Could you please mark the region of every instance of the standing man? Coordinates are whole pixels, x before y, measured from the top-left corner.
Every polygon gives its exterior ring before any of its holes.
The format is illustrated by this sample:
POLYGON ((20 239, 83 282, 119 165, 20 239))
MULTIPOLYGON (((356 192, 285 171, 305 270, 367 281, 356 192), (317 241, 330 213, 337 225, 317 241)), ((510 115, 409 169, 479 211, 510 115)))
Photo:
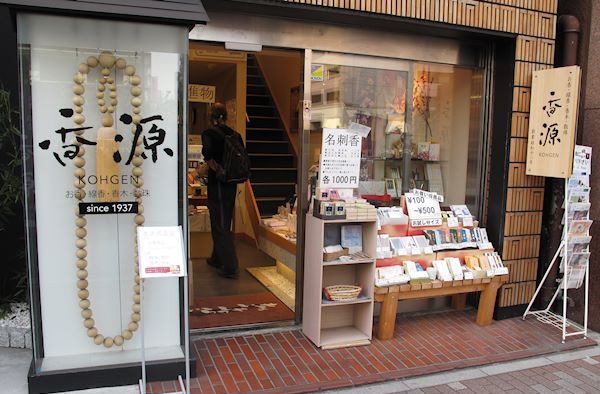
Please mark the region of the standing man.
POLYGON ((226 138, 235 138, 243 148, 243 141, 240 135, 225 124, 227 117, 226 107, 221 103, 215 103, 212 107, 210 117, 211 127, 202 133, 202 155, 209 166, 208 177, 208 205, 210 217, 213 243, 213 249, 211 257, 206 260, 208 264, 218 269, 218 274, 226 278, 235 279, 239 277, 238 260, 231 230, 231 226, 237 192, 237 182, 223 182, 219 180, 217 174, 223 172, 223 160, 226 138))

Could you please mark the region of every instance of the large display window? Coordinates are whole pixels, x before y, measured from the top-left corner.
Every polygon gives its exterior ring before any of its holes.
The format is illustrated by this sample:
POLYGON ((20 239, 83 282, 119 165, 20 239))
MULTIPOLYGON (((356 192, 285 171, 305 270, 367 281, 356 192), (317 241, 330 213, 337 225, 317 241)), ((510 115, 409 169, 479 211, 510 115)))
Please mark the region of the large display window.
POLYGON ((411 189, 420 189, 435 192, 445 197, 445 204, 467 204, 474 215, 480 216, 480 182, 482 163, 482 69, 442 64, 373 58, 351 55, 339 55, 331 53, 315 53, 312 60, 311 79, 311 153, 313 162, 317 164, 323 148, 321 134, 323 128, 348 128, 354 123, 370 128, 369 134, 362 140, 360 180, 358 194, 370 196, 389 196, 398 203, 401 195, 411 189))
MULTIPOLYGON (((22 102, 26 176, 26 199, 34 336, 34 373, 41 374, 67 370, 139 362, 141 356, 140 319, 140 281, 137 260, 136 227, 185 225, 182 216, 185 192, 181 176, 185 160, 181 142, 186 140, 183 110, 186 98, 187 28, 180 27, 31 14, 18 14, 18 27, 22 80, 22 102)), ((177 277, 146 282, 144 289, 144 335, 147 360, 174 360, 183 358, 182 307, 182 282, 177 277)))

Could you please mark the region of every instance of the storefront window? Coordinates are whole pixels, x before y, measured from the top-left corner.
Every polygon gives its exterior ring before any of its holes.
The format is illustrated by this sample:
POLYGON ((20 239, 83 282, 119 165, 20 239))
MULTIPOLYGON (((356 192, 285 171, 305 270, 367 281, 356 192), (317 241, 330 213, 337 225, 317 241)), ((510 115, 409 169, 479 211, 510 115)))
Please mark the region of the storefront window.
MULTIPOLYGON (((28 236, 34 311, 34 351, 37 373, 134 362, 140 360, 140 304, 142 295, 137 260, 137 226, 176 226, 180 224, 183 189, 179 180, 182 156, 184 79, 182 73, 187 51, 186 28, 167 26, 27 14, 20 14, 18 20, 23 96, 24 142, 26 150, 28 236)), ((180 280, 176 278, 149 281, 144 287, 145 346, 148 360, 178 359, 182 357, 180 280)))
POLYGON ((375 198, 386 195, 392 199, 385 204, 396 205, 403 191, 415 188, 439 193, 445 197, 444 204, 468 204, 473 214, 479 215, 478 198, 469 191, 478 186, 481 163, 481 93, 481 70, 450 65, 371 59, 364 59, 355 56, 335 64, 326 64, 328 59, 344 59, 324 54, 313 60, 311 79, 312 110, 311 117, 311 156, 314 163, 318 163, 322 147, 321 134, 323 128, 348 128, 354 123, 370 128, 370 132, 362 141, 360 182, 358 194, 375 198), (404 160, 404 153, 410 154, 410 160, 404 160))

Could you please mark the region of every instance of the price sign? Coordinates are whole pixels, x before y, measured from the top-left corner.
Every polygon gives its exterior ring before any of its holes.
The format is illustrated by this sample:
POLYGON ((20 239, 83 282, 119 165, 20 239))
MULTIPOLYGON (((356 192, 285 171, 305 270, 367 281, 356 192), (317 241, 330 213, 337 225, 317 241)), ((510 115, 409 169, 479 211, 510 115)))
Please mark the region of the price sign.
POLYGON ((323 128, 322 149, 319 170, 319 188, 326 189, 358 188, 360 172, 362 139, 360 136, 345 129, 337 129, 323 128))
POLYGON ((442 219, 440 207, 437 199, 433 199, 420 195, 416 195, 413 193, 407 193, 405 194, 407 205, 408 214, 411 226, 416 227, 441 226, 442 222, 442 219))
POLYGON ((186 275, 186 266, 185 262, 182 231, 180 226, 157 226, 155 227, 146 226, 137 228, 138 240, 139 271, 142 278, 184 276, 186 275))

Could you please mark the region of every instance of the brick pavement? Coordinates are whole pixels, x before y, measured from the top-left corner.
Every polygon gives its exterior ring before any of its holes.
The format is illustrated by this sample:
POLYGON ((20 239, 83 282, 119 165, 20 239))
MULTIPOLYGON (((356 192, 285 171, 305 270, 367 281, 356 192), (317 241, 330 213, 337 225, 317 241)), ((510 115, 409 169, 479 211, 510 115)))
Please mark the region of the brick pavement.
MULTIPOLYGON (((198 359, 197 377, 192 380, 192 393, 294 393, 309 392, 381 382, 530 357, 594 345, 595 341, 572 338, 564 344, 560 344, 560 331, 531 319, 524 321, 518 318, 498 321, 487 327, 476 326, 474 312, 451 312, 417 316, 397 321, 394 338, 384 341, 374 339, 372 345, 324 351, 317 348, 297 330, 286 332, 212 339, 200 339, 193 342, 198 359)), ((149 385, 148 392, 153 394, 171 392, 175 390, 174 382, 157 382, 149 385)), ((557 375, 557 380, 563 379, 557 375)))
POLYGON ((458 381, 451 383, 399 392, 403 394, 444 394, 449 393, 472 394, 492 394, 499 393, 522 394, 545 394, 549 393, 570 394, 600 394, 600 356, 596 356, 528 369, 474 379, 458 381))

